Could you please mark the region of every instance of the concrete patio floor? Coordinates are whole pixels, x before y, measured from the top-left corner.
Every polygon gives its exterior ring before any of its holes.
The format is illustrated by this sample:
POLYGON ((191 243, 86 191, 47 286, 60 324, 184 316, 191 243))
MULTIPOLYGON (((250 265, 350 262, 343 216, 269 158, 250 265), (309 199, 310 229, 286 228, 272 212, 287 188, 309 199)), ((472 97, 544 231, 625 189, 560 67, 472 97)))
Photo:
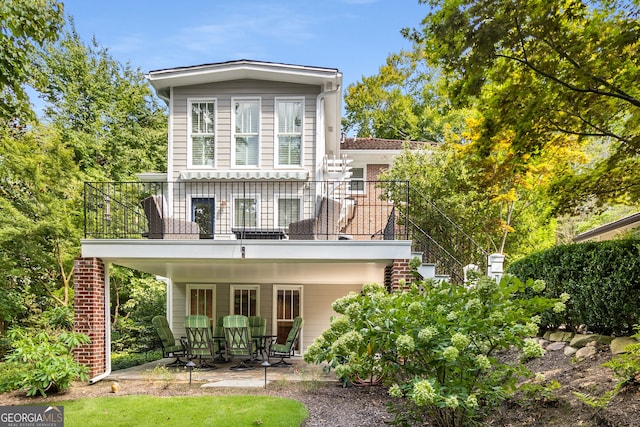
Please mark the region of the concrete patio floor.
MULTIPOLYGON (((215 369, 204 369, 194 368, 191 374, 191 381, 203 387, 265 387, 265 371, 261 360, 247 364, 254 369, 237 371, 229 369, 237 364, 240 360, 234 360, 227 362, 215 363, 215 369)), ((105 380, 110 381, 145 380, 170 375, 172 381, 189 383, 189 369, 185 367, 168 367, 166 371, 158 368, 176 360, 171 357, 129 368, 112 372, 105 380)), ((338 382, 333 372, 325 373, 323 369, 325 365, 312 365, 305 363, 301 357, 294 357, 288 360, 293 366, 285 367, 267 367, 267 383, 297 381, 315 381, 338 382)), ((272 359, 270 363, 276 363, 278 359, 272 359)))

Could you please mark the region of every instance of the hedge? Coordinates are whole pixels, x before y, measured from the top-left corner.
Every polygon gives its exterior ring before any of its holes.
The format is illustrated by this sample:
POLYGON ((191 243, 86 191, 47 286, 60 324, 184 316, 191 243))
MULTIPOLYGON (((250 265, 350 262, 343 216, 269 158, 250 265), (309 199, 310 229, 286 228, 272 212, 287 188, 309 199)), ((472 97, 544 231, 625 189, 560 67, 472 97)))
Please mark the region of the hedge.
POLYGON ((556 297, 565 292, 569 294, 571 298, 567 304, 567 310, 562 314, 547 313, 543 318, 549 328, 563 324, 576 330, 581 325, 593 332, 620 335, 631 333, 634 325, 640 323, 640 239, 625 239, 599 242, 590 242, 557 246, 528 256, 510 264, 506 271, 524 281, 530 278, 544 280, 546 284, 545 297, 556 297))

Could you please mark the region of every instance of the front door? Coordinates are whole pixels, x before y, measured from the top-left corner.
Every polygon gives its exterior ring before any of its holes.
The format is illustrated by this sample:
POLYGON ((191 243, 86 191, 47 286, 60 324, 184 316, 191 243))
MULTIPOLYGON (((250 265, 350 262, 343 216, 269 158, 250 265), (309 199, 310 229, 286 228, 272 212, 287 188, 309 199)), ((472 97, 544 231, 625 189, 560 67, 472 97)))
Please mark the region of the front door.
MULTIPOLYGON (((290 331, 295 317, 302 316, 302 286, 280 285, 274 285, 274 329, 278 343, 284 343, 290 331)), ((302 337, 302 332, 295 348, 296 352, 300 352, 302 337)))

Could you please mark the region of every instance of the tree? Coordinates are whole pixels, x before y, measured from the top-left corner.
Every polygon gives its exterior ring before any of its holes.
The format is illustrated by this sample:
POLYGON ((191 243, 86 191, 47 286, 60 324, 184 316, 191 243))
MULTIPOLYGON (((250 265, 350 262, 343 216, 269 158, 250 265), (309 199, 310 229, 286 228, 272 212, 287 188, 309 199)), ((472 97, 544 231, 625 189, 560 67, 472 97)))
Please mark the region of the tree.
POLYGON ((108 49, 101 47, 94 38, 89 46, 84 44, 71 23, 71 30, 65 33, 58 44, 48 46, 47 53, 40 61, 40 66, 48 81, 43 90, 43 97, 48 104, 44 111, 45 116, 61 133, 66 144, 74 149, 74 160, 92 180, 124 180, 132 178, 136 172, 165 170, 166 154, 166 119, 164 110, 153 97, 149 86, 140 70, 118 63, 109 54, 108 49))
POLYGON ((72 151, 64 145, 55 129, 43 126, 38 126, 23 132, 4 127, 0 129, 0 206, 3 213, 0 217, 0 288, 21 293, 27 292, 35 298, 30 309, 41 310, 48 304, 50 297, 63 306, 71 303, 70 289, 74 258, 78 251, 78 244, 82 229, 81 188, 80 172, 73 161, 72 151))
POLYGON ((514 131, 512 146, 519 157, 541 155, 544 145, 558 134, 573 135, 606 146, 605 157, 595 160, 589 170, 575 170, 561 181, 562 207, 572 207, 592 197, 604 202, 622 196, 636 202, 640 193, 638 159, 640 155, 640 69, 638 62, 640 43, 639 0, 572 1, 550 2, 543 0, 516 1, 508 0, 421 0, 432 8, 419 29, 405 29, 404 34, 425 49, 425 56, 431 64, 441 69, 454 105, 475 105, 485 118, 480 138, 488 152, 493 137, 505 131, 514 131))
POLYGON ((465 112, 453 109, 437 84, 437 74, 434 69, 427 67, 423 58, 423 53, 417 46, 414 51, 403 51, 398 54, 390 54, 385 65, 381 66, 377 75, 362 78, 362 81, 348 86, 345 98, 345 106, 346 116, 343 122, 345 131, 355 130, 359 137, 373 136, 381 138, 442 142, 445 125, 452 127, 462 126, 465 112))
POLYGON ((35 54, 45 42, 56 40, 64 22, 62 3, 54 0, 3 0, 0 4, 0 120, 5 121, 17 120, 23 122, 27 119, 33 118, 28 96, 24 88, 25 84, 37 85, 36 77, 38 70, 34 63, 35 54))

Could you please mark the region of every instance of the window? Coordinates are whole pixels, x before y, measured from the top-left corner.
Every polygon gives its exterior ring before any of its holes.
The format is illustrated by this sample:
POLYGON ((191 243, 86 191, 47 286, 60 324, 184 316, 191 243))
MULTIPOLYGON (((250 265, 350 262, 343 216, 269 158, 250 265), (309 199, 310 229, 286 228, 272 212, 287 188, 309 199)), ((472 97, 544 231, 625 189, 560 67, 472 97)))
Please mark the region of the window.
POLYGON ((258 212, 257 205, 257 197, 239 197, 234 199, 234 227, 256 227, 258 222, 257 213, 258 212))
POLYGON ((232 302, 231 300, 232 314, 250 316, 259 316, 259 286, 243 285, 240 286, 236 285, 231 285, 231 294, 232 302))
POLYGON ((215 323, 215 302, 216 292, 215 285, 203 285, 187 284, 187 298, 186 305, 187 303, 186 311, 187 315, 203 315, 208 316, 213 327, 215 323))
POLYGON ((302 166, 303 100, 276 100, 277 144, 277 153, 278 165, 298 166, 302 166))
POLYGON ((235 147, 235 166, 258 166, 259 141, 260 137, 259 133, 260 117, 260 101, 257 99, 245 99, 243 100, 236 100, 233 102, 234 108, 233 123, 235 147))
POLYGON ((362 167, 355 167, 351 169, 352 175, 349 184, 349 188, 352 192, 359 193, 365 193, 365 183, 364 179, 365 175, 365 169, 362 167))
POLYGON ((301 203, 301 199, 297 198, 289 198, 283 197, 277 199, 277 227, 288 227, 291 222, 298 221, 300 218, 301 203))
POLYGON ((192 211, 192 221, 196 222, 199 225, 201 238, 213 238, 214 233, 215 215, 215 198, 198 198, 194 197, 191 199, 192 211))
POLYGON ((191 166, 206 166, 213 167, 215 163, 215 100, 188 100, 190 113, 188 117, 189 141, 189 160, 191 166))

